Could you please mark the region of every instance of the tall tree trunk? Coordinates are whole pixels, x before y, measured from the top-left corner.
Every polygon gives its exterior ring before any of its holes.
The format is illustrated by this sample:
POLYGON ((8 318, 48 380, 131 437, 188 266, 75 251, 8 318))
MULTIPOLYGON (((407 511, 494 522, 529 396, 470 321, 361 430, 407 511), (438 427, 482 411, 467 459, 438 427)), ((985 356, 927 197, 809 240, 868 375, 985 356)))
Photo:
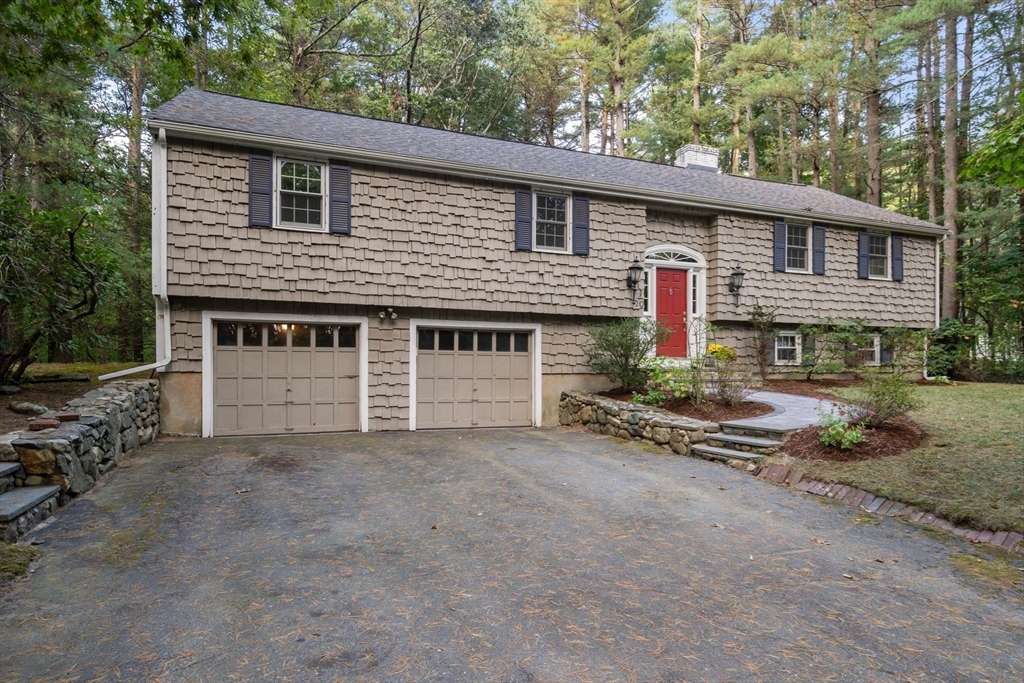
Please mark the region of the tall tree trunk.
POLYGON ((700 114, 701 100, 700 96, 701 74, 702 42, 702 11, 701 0, 697 0, 696 9, 696 17, 694 63, 693 107, 692 142, 695 146, 700 144, 700 114))
POLYGON ((873 32, 876 26, 876 15, 873 8, 868 14, 868 29, 864 37, 863 46, 867 71, 868 87, 866 94, 866 114, 865 131, 866 135, 867 203, 882 206, 882 159, 881 136, 881 88, 878 71, 878 55, 879 41, 874 37, 873 32))
POLYGON ((812 121, 812 133, 814 149, 812 155, 812 181, 814 187, 820 188, 820 109, 815 109, 812 121))
POLYGON ((970 137, 969 130, 971 123, 971 102, 973 82, 973 57, 974 27, 975 21, 973 13, 966 14, 963 50, 963 75, 961 81, 959 134, 960 158, 967 156, 970 137))
MULTIPOLYGON (((926 86, 924 74, 925 49, 923 42, 917 49, 917 63, 916 67, 917 85, 915 93, 915 134, 916 152, 918 160, 927 158, 925 123, 925 115, 924 111, 927 98, 926 86)), ((920 215, 920 207, 926 196, 927 192, 926 188, 927 182, 925 165, 921 165, 917 174, 914 203, 917 208, 918 215, 920 215)))
POLYGON ((141 169, 142 106, 144 86, 142 70, 139 57, 133 57, 131 65, 130 86, 130 110, 128 126, 127 158, 128 164, 128 182, 130 201, 137 203, 138 185, 141 169))
POLYGON ((601 139, 600 154, 606 154, 609 140, 608 127, 609 110, 607 104, 602 104, 600 119, 600 134, 601 139))
POLYGON ((740 158, 740 149, 737 142, 740 136, 740 126, 741 116, 739 107, 735 107, 733 113, 732 126, 733 146, 731 152, 731 173, 736 176, 739 172, 740 158))
POLYGON ((580 129, 581 140, 580 145, 581 151, 586 152, 590 152, 589 102, 589 85, 584 65, 581 58, 579 66, 580 111, 581 122, 580 129))
POLYGON ((777 157, 776 161, 777 167, 777 175, 780 180, 784 177, 785 169, 785 162, 786 148, 784 130, 784 122, 781 105, 781 101, 776 100, 776 108, 778 131, 778 136, 777 157))
POLYGON ((799 183, 799 173, 798 142, 798 115, 796 102, 790 105, 790 159, 792 182, 799 183))
POLYGON ((957 290, 958 232, 957 218, 958 202, 958 153, 957 88, 958 64, 957 15, 951 14, 945 18, 945 82, 944 167, 943 224, 949 234, 943 241, 941 311, 942 317, 957 318, 959 310, 959 299, 957 290))
POLYGON ((830 190, 834 193, 840 193, 840 180, 839 151, 841 130, 839 120, 839 92, 838 87, 833 87, 829 94, 828 114, 829 118, 829 158, 830 190))
MULTIPOLYGON (((623 82, 621 77, 617 77, 613 79, 612 88, 614 102, 611 113, 612 119, 612 124, 613 146, 612 153, 617 156, 624 156, 624 142, 623 127, 624 111, 622 99, 622 88, 623 82)), ((616 62, 617 68, 621 66, 616 62)))
POLYGON ((417 5, 417 11, 416 24, 413 38, 410 49, 410 54, 408 64, 406 71, 405 86, 405 102, 404 123, 413 123, 413 106, 411 97, 413 86, 413 72, 419 44, 422 34, 423 21, 426 5, 425 0, 420 0, 417 5))
POLYGON ((928 37, 925 62, 926 96, 925 114, 926 122, 926 142, 928 213, 928 221, 934 224, 938 219, 938 197, 937 176, 938 172, 936 122, 938 109, 936 89, 934 83, 938 78, 939 74, 938 70, 940 49, 937 43, 938 36, 936 23, 934 32, 928 37))
POLYGON ((748 169, 750 177, 757 178, 758 174, 756 139, 753 118, 753 108, 751 104, 746 104, 747 139, 748 169))

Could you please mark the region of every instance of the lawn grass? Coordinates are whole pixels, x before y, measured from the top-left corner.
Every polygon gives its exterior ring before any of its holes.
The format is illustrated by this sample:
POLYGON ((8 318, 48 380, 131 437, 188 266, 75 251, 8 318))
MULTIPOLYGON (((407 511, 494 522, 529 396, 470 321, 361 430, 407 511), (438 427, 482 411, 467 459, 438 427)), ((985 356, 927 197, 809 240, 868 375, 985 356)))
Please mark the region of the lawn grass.
POLYGON ((29 546, 12 544, 0 541, 0 593, 6 584, 25 573, 32 561, 43 555, 42 551, 37 548, 29 546))
MULTIPOLYGON (((25 379, 55 377, 63 375, 88 374, 93 382, 101 375, 126 369, 143 364, 128 362, 110 363, 79 362, 75 363, 35 363, 26 368, 25 379)), ((138 374, 138 377, 149 377, 149 370, 138 374)))
MULTIPOLYGON (((789 464, 808 473, 813 478, 846 484, 941 515, 955 523, 979 529, 1004 530, 1024 533, 1024 385, 964 383, 918 387, 925 406, 910 416, 926 431, 926 439, 921 447, 902 455, 851 463, 793 460, 789 464)), ((835 389, 842 397, 854 398, 858 388, 835 389)))

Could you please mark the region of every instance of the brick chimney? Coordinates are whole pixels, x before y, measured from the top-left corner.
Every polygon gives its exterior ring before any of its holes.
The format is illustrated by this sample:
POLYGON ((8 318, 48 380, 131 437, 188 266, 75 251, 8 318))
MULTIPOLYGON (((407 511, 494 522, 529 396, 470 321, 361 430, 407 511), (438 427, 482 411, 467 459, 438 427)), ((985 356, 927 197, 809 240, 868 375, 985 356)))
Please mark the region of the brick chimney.
POLYGON ((720 173, 718 166, 719 149, 691 144, 687 144, 678 150, 676 156, 675 165, 686 168, 716 173, 720 173))

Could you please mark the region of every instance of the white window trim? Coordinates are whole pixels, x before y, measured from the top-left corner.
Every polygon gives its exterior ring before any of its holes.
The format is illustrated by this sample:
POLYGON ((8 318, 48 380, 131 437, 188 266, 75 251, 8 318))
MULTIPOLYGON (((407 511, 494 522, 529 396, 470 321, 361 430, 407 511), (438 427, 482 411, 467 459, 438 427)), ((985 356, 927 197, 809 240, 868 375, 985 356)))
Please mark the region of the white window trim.
POLYGON ((813 274, 813 236, 812 227, 810 224, 786 222, 786 254, 785 259, 786 267, 785 272, 789 273, 804 274, 813 274), (790 227, 799 227, 804 229, 807 241, 806 253, 806 261, 807 267, 804 269, 789 268, 788 263, 789 246, 788 239, 788 232, 790 227))
POLYGON ((892 235, 888 233, 876 232, 869 232, 868 267, 868 279, 879 281, 892 281, 892 235), (884 237, 886 240, 886 276, 879 276, 871 275, 871 270, 870 265, 871 261, 870 244, 870 237, 884 237))
POLYGON ((509 323, 455 320, 438 320, 410 318, 409 351, 410 364, 409 369, 409 431, 416 431, 417 413, 417 375, 418 329, 424 327, 439 329, 519 331, 529 331, 533 333, 533 348, 532 352, 533 372, 533 417, 532 422, 534 427, 542 427, 543 400, 542 389, 542 325, 538 323, 509 323))
MULTIPOLYGON (((700 354, 707 342, 692 323, 697 319, 707 319, 706 283, 707 273, 707 260, 697 251, 681 245, 663 244, 649 247, 645 250, 644 259, 645 278, 653 285, 645 290, 648 305, 642 312, 642 317, 655 319, 657 308, 656 282, 653 272, 657 268, 687 271, 687 288, 693 288, 693 279, 697 279, 696 294, 697 305, 695 312, 692 303, 695 293, 690 291, 687 302, 688 316, 688 343, 687 357, 672 359, 683 364, 689 363, 691 358, 700 354), (676 254, 690 258, 693 262, 661 260, 657 257, 664 254, 676 254)), ((656 349, 651 352, 652 358, 657 354, 656 349)))
POLYGON ((776 336, 773 342, 773 365, 786 366, 799 366, 802 362, 802 353, 803 343, 802 334, 795 332, 779 332, 776 336), (778 339, 782 336, 792 336, 795 338, 796 356, 795 360, 780 360, 778 357, 778 339))
POLYGON ((863 366, 872 367, 876 367, 881 366, 881 334, 869 334, 864 336, 867 338, 871 339, 873 347, 875 360, 862 363, 863 366))
POLYGON ((306 232, 323 233, 329 232, 329 182, 330 164, 324 159, 291 155, 280 155, 275 153, 273 159, 273 186, 274 190, 273 227, 276 229, 306 232), (318 164, 322 166, 323 170, 321 178, 321 224, 319 228, 295 224, 284 223, 280 220, 281 200, 280 178, 281 178, 280 168, 283 162, 292 162, 306 164, 318 164))
POLYGON ((364 432, 369 431, 368 413, 368 321, 367 317, 287 314, 276 315, 261 313, 203 310, 202 315, 202 437, 211 437, 213 430, 213 385, 214 381, 213 362, 215 339, 215 323, 220 321, 231 322, 237 321, 266 323, 342 325, 358 325, 359 387, 359 431, 364 432))
POLYGON ((572 254, 572 233, 573 219, 572 212, 573 196, 571 192, 539 187, 533 187, 532 191, 531 230, 531 242, 533 251, 563 254, 572 254), (562 197, 566 198, 566 232, 565 239, 566 247, 562 249, 537 245, 537 200, 539 193, 547 196, 562 197))

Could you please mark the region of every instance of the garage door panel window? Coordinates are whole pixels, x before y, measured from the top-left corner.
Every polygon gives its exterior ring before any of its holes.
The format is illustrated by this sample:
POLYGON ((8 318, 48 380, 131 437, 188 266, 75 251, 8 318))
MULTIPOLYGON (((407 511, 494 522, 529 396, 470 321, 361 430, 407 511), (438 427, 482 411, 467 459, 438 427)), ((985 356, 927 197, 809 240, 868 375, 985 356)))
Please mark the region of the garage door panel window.
POLYGON ((458 351, 474 351, 474 333, 470 331, 458 331, 458 351))
POLYGON ((490 352, 493 346, 493 335, 489 332, 477 332, 477 351, 490 352))
POLYGON ((356 341, 357 327, 342 327, 338 329, 338 348, 356 348, 356 341))
POLYGON ((316 326, 315 339, 315 346, 319 348, 332 348, 334 345, 334 326, 316 326))
POLYGON ((237 325, 233 323, 217 323, 217 346, 237 346, 238 342, 238 334, 237 325))
POLYGON ((530 335, 527 333, 515 333, 514 338, 514 351, 517 353, 529 353, 529 339, 530 335))
POLYGON ((435 335, 434 330, 428 329, 419 329, 417 332, 417 348, 420 350, 434 350, 434 345, 435 335))
POLYGON ((511 349, 511 333, 505 332, 499 332, 496 336, 495 350, 498 352, 509 352, 511 349))
POLYGON ((439 330, 438 332, 437 349, 443 351, 452 351, 455 347, 454 337, 455 335, 453 330, 439 330))
POLYGON ((281 324, 268 325, 267 345, 271 347, 283 347, 287 345, 287 325, 281 324))
POLYGON ((258 347, 263 346, 263 324, 244 324, 242 327, 242 345, 248 347, 258 347))
POLYGON ((291 325, 291 336, 292 334, 291 346, 296 347, 311 347, 311 327, 308 325, 291 325))

